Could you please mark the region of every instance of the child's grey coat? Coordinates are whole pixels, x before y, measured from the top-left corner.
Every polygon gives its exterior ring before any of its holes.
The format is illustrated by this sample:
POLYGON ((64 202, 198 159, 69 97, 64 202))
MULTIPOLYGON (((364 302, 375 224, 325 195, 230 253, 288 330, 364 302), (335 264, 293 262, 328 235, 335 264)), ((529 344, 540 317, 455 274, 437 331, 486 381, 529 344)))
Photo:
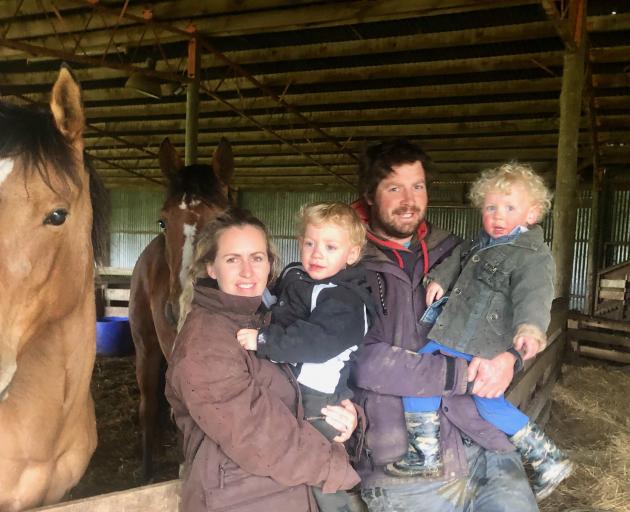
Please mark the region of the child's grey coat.
POLYGON ((528 334, 539 339, 542 349, 546 341, 546 333, 550 320, 550 309, 554 294, 555 265, 548 246, 544 243, 542 227, 536 225, 511 242, 480 249, 479 241, 466 242, 457 247, 447 259, 429 273, 428 280, 437 282, 446 291, 450 289, 450 299, 427 337, 461 352, 490 359, 509 348, 517 335, 528 334))

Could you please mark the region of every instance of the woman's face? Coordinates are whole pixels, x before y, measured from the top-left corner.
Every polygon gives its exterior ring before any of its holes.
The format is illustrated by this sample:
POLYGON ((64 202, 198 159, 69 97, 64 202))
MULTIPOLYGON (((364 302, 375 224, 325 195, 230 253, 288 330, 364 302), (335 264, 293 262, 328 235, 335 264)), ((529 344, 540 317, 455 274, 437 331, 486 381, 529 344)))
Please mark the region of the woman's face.
POLYGON ((220 290, 228 294, 249 297, 261 296, 266 286, 270 270, 270 263, 267 251, 267 242, 265 234, 255 226, 237 226, 226 229, 219 237, 217 254, 214 262, 207 264, 207 271, 209 276, 217 281, 220 290))

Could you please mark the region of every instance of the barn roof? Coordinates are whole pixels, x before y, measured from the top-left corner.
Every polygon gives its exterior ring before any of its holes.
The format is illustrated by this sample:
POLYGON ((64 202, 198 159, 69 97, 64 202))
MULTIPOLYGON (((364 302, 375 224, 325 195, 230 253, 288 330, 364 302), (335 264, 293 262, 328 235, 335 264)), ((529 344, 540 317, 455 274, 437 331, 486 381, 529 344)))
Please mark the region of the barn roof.
MULTIPOLYGON (((446 183, 470 181, 479 170, 511 158, 531 162, 543 172, 553 173, 557 151, 560 95, 564 53, 580 39, 579 13, 586 3, 582 0, 412 0, 264 0, 199 2, 195 0, 141 2, 98 0, 6 0, 0 3, 0 95, 15 102, 45 102, 61 62, 69 62, 82 84, 89 126, 85 140, 99 172, 111 185, 148 184, 161 179, 156 154, 161 140, 167 136, 183 151, 186 121, 186 94, 180 84, 188 84, 187 63, 193 37, 201 51, 198 160, 207 161, 222 135, 233 143, 237 187, 305 187, 348 186, 355 182, 356 161, 364 144, 390 136, 405 136, 419 141, 432 156, 438 179, 446 183), (133 70, 152 77, 161 84, 161 98, 148 98, 124 86, 133 70), (146 68, 147 58, 156 62, 155 71, 146 68)), ((579 168, 586 178, 591 173, 594 154, 598 165, 625 175, 630 158, 630 1, 589 1, 586 22, 586 81, 579 144, 579 168)))

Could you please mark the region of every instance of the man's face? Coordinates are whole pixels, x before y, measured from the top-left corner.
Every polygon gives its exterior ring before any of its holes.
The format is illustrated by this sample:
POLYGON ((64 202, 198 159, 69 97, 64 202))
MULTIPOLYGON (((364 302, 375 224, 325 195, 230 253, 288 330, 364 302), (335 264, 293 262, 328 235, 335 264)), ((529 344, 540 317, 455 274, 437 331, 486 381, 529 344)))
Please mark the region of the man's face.
POLYGON ((420 223, 425 217, 428 200, 425 172, 421 162, 412 162, 393 167, 391 173, 380 182, 375 191, 373 200, 366 201, 371 207, 371 228, 377 234, 385 238, 401 244, 409 242, 416 231, 420 223))

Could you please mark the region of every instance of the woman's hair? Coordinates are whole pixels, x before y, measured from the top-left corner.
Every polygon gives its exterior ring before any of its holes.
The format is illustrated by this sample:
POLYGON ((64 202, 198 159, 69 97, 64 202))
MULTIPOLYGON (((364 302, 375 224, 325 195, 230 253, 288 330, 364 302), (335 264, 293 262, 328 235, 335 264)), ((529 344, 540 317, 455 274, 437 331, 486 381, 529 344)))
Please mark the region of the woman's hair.
POLYGON ((357 246, 362 250, 366 243, 366 228, 354 210, 349 205, 338 202, 315 202, 302 207, 299 212, 297 218, 298 224, 297 228, 298 236, 303 237, 306 231, 307 225, 312 225, 319 226, 325 223, 332 223, 343 229, 348 233, 351 245, 357 246))
POLYGON ((492 169, 483 171, 480 177, 473 183, 469 195, 470 200, 475 207, 482 208, 485 197, 490 191, 498 191, 502 193, 509 194, 513 184, 518 183, 522 184, 529 194, 534 204, 539 207, 540 211, 537 222, 541 220, 551 208, 552 193, 548 189, 543 180, 528 164, 523 164, 513 161, 492 169))
POLYGON ((270 238, 268 231, 264 223, 247 210, 233 206, 204 226, 195 240, 195 245, 193 263, 189 271, 188 279, 180 297, 180 315, 178 325, 179 331, 189 311, 192 300, 194 283, 200 278, 208 278, 207 269, 207 264, 215 261, 219 248, 219 238, 229 228, 250 226, 258 229, 265 235, 267 254, 270 264, 269 283, 277 277, 279 268, 279 258, 270 238))

